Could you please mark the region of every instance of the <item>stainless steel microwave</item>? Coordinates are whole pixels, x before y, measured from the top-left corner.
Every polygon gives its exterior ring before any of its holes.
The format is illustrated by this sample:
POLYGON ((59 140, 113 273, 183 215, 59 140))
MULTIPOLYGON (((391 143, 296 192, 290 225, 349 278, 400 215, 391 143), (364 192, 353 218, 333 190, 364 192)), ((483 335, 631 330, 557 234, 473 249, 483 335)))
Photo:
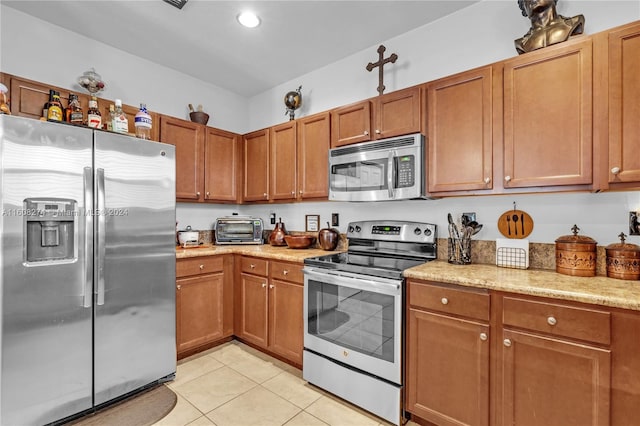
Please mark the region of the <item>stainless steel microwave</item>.
POLYGON ((425 143, 423 134, 417 133, 409 135, 362 143, 331 149, 329 153, 329 199, 339 201, 379 201, 427 198, 425 190, 425 143))

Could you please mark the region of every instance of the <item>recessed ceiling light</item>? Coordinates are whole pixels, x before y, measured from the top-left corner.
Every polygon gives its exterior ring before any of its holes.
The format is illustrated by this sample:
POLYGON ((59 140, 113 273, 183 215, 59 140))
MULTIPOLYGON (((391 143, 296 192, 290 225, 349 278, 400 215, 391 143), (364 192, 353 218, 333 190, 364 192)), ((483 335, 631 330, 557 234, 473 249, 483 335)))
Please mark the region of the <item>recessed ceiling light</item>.
POLYGON ((251 12, 242 12, 242 13, 238 15, 237 19, 240 24, 246 27, 251 28, 257 27, 260 23, 260 18, 259 20, 258 16, 251 12))

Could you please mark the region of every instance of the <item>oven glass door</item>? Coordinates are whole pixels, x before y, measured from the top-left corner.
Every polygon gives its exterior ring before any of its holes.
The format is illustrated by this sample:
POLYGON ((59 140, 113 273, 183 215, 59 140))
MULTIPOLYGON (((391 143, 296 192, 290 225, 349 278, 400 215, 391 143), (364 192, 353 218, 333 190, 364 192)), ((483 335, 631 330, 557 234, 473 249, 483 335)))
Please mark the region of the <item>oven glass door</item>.
POLYGON ((305 347, 320 354, 396 383, 401 384, 401 363, 402 281, 372 277, 341 272, 339 274, 305 267, 305 335, 304 339, 305 347))

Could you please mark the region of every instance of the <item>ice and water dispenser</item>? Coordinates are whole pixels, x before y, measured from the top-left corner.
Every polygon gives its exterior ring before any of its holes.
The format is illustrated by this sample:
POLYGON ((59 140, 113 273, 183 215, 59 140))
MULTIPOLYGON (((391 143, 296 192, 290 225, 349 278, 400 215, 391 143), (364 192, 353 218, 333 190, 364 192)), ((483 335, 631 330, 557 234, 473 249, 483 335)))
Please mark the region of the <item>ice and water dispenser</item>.
POLYGON ((76 240, 75 236, 77 223, 77 202, 71 199, 51 198, 29 198, 24 200, 26 230, 24 243, 27 262, 56 261, 61 261, 74 259, 76 251, 76 240))

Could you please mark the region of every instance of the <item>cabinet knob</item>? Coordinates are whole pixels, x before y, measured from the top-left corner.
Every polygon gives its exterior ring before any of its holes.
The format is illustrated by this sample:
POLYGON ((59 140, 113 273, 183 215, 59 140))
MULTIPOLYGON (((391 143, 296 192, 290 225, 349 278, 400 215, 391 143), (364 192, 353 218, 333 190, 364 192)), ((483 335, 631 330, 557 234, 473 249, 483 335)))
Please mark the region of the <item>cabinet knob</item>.
POLYGON ((283 270, 283 275, 286 275, 284 276, 288 275, 289 271, 287 270, 283 270))
POLYGON ((619 174, 621 170, 619 167, 614 167, 611 169, 611 173, 615 175, 619 174))
POLYGON ((491 182, 491 178, 487 177, 484 179, 484 183, 487 184, 489 184, 491 182))
POLYGON ((267 198, 267 193, 263 193, 263 197, 266 198, 267 198))
POLYGON ((504 176, 506 177, 504 178, 506 182, 510 182, 511 180, 511 176, 507 175, 508 176, 504 176))
POLYGON ((547 323, 552 326, 556 325, 557 323, 557 321, 555 317, 551 316, 547 318, 547 323))
POLYGON ((250 268, 253 269, 255 269, 256 265, 254 264, 250 264, 250 268))
POLYGON ((196 195, 199 197, 200 197, 201 193, 199 191, 195 193, 197 194, 196 195))
POLYGON ((504 339, 503 343, 505 347, 510 347, 512 344, 511 340, 509 339, 504 339))
POLYGON ((484 333, 480 333, 480 340, 485 341, 488 339, 488 335, 487 334, 483 332, 484 333))
POLYGON ((441 302, 443 305, 447 305, 449 303, 448 299, 443 297, 441 300, 441 302))
POLYGON ((369 132, 365 130, 363 133, 363 135, 368 136, 369 134, 369 132))
POLYGON ((299 194, 303 194, 303 190, 299 190, 299 194))
POLYGON ((179 290, 181 289, 181 285, 177 285, 176 287, 178 291, 179 290))
POLYGON ((262 288, 266 288, 267 286, 267 284, 266 283, 262 283, 262 288))
POLYGON ((206 194, 207 198, 208 197, 210 196, 210 192, 207 191, 206 194))
POLYGON ((268 286, 270 287, 268 288, 273 289, 274 287, 274 285, 272 284, 268 286))
POLYGON ((203 270, 204 269, 204 265, 202 264, 200 264, 199 267, 200 270, 203 270))
POLYGON ((295 196, 295 191, 291 191, 291 195, 294 196, 295 196))
POLYGON ((377 134, 381 134, 381 131, 378 129, 376 129, 375 132, 377 134))

